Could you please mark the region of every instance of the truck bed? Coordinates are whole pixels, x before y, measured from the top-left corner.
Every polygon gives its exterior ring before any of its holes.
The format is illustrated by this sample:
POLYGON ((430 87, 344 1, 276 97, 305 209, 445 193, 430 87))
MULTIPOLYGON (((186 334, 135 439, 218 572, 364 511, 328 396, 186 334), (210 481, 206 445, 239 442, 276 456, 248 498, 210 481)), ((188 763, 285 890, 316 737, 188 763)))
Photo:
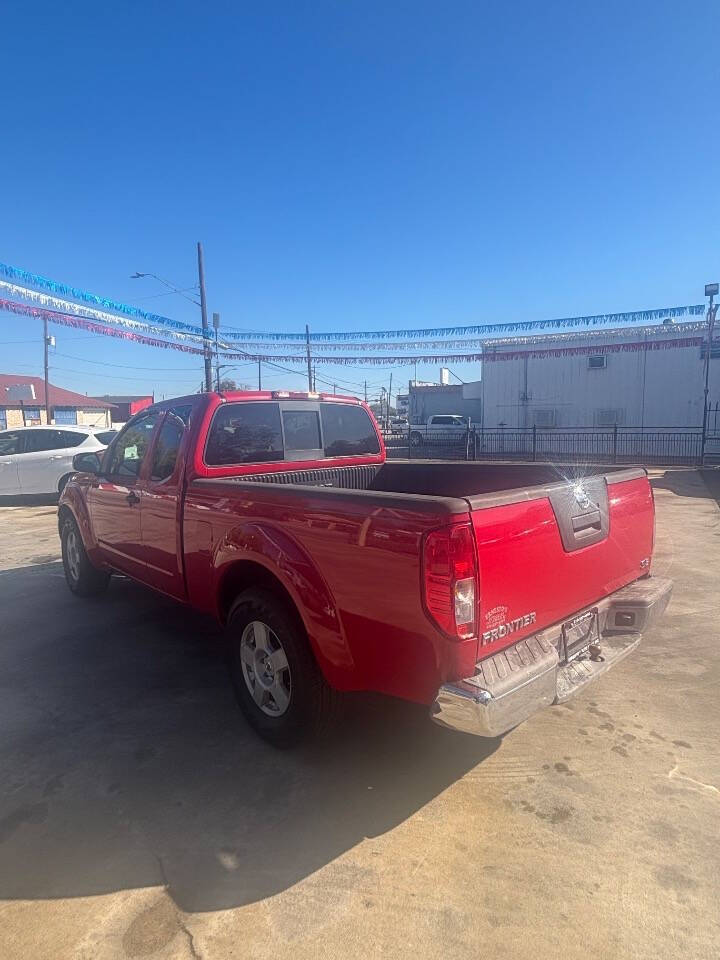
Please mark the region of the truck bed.
MULTIPOLYGON (((194 480, 188 492, 190 504, 200 496, 205 512, 220 500, 224 511, 281 527, 310 555, 338 602, 340 618, 359 657, 383 636, 396 645, 410 623, 421 623, 422 610, 414 609, 410 619, 406 603, 417 607, 423 535, 442 524, 470 521, 474 530, 480 577, 479 636, 471 653, 462 655, 463 664, 488 656, 526 636, 567 619, 648 573, 653 539, 653 498, 644 469, 587 465, 444 463, 409 462, 294 471, 241 477, 194 480), (363 631, 354 644, 354 629, 363 631), (233 495, 241 486, 245 496, 233 495)), ((427 638, 407 638, 405 655, 392 655, 395 664, 427 650, 427 638)), ((397 668, 389 682, 388 692, 403 691, 397 668)), ((372 660, 383 657, 378 649, 372 660)))

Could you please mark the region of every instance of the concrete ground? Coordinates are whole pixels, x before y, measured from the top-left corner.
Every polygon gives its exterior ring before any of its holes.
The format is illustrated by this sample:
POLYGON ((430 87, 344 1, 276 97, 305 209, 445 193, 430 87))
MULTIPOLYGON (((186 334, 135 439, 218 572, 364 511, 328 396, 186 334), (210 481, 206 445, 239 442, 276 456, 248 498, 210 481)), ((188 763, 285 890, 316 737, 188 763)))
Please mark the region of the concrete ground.
POLYGON ((718 475, 654 470, 658 518, 655 571, 675 578, 675 595, 664 621, 631 657, 568 706, 546 710, 499 741, 481 741, 434 727, 421 709, 381 699, 358 698, 343 728, 324 746, 279 754, 251 735, 234 706, 214 624, 121 579, 101 601, 77 601, 66 589, 59 563, 54 507, 9 507, 0 511, 0 958, 95 960, 130 957, 173 958, 478 958, 714 958, 720 954, 720 696, 720 520, 718 475))

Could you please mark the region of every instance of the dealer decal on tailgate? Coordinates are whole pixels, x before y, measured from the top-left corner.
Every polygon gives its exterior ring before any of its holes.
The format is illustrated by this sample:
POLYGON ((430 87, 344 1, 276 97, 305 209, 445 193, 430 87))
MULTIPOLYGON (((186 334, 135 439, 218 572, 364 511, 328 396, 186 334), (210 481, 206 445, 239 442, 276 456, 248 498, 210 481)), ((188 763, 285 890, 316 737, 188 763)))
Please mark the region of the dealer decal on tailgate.
POLYGON ((507 636, 522 628, 530 625, 536 622, 536 612, 532 611, 522 616, 506 622, 502 622, 491 629, 483 633, 482 638, 482 643, 489 643, 507 636))

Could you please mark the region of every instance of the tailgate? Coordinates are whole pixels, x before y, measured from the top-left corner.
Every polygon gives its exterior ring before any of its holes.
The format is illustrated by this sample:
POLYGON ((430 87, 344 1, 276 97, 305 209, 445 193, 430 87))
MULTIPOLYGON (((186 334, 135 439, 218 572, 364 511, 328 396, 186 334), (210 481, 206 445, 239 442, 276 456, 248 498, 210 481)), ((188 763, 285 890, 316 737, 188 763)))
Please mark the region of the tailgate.
POLYGON ((480 585, 479 658, 537 631, 566 619, 649 572, 654 533, 654 505, 649 481, 644 470, 632 469, 495 495, 487 494, 469 499, 478 552, 480 585))

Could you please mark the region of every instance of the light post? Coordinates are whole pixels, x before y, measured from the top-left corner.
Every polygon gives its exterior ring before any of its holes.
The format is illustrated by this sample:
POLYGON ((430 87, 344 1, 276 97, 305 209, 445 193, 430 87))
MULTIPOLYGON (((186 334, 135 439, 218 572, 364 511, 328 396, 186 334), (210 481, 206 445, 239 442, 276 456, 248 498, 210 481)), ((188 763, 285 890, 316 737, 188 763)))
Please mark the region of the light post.
POLYGON ((709 298, 708 315, 708 326, 707 343, 704 367, 704 403, 701 448, 701 465, 704 465, 705 450, 707 435, 709 395, 709 382, 710 362, 712 350, 713 334, 717 305, 714 304, 714 297, 718 295, 720 283, 705 284, 705 296, 709 298))

